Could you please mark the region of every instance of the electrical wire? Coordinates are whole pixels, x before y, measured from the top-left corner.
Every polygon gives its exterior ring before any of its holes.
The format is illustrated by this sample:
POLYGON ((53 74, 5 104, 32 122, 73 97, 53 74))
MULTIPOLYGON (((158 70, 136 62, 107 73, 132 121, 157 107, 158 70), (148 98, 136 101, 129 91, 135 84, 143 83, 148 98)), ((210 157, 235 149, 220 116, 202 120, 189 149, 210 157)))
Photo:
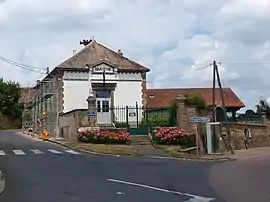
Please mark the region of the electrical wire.
POLYGON ((6 61, 22 66, 27 67, 33 69, 43 69, 39 67, 29 66, 31 65, 26 65, 22 63, 17 62, 7 58, 0 55, 0 59, 4 61, 6 61))
POLYGON ((212 66, 212 63, 209 64, 195 69, 195 71, 196 71, 204 69, 210 66, 212 66))
POLYGON ((42 68, 40 68, 31 66, 20 63, 14 61, 1 56, 0 57, 1 62, 4 62, 9 64, 13 66, 19 67, 25 70, 34 72, 42 74, 46 74, 46 73, 39 70, 37 70, 42 68))

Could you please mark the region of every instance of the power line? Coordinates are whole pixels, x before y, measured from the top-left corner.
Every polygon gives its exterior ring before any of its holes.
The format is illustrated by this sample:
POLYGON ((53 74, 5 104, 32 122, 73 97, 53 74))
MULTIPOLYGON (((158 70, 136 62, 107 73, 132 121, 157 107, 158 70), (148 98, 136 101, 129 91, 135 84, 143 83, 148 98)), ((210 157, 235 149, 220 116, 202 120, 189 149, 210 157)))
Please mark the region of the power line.
POLYGON ((22 66, 33 69, 46 69, 44 68, 36 67, 32 66, 17 62, 7 58, 0 55, 0 59, 3 61, 9 62, 14 64, 22 66))
POLYGON ((212 66, 212 63, 209 64, 195 69, 195 71, 201 70, 206 68, 212 66))
POLYGON ((42 68, 39 68, 27 65, 20 63, 14 61, 1 56, 0 57, 1 62, 5 62, 13 66, 19 67, 25 70, 34 72, 42 74, 47 74, 45 73, 44 72, 37 70, 42 68))
POLYGON ((226 64, 231 64, 246 65, 261 64, 270 64, 270 61, 222 61, 219 63, 226 64))

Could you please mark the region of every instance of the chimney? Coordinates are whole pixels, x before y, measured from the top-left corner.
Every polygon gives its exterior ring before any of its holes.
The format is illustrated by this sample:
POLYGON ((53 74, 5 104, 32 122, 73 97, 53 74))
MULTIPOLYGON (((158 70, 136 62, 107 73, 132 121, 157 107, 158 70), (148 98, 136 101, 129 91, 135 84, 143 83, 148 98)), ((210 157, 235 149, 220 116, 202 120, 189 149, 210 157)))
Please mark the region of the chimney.
POLYGON ((76 50, 73 50, 73 55, 77 54, 76 53, 76 50))
POLYGON ((47 67, 46 74, 49 74, 50 70, 49 67, 47 67))
POLYGON ((123 56, 123 51, 122 53, 121 49, 118 49, 118 54, 122 56, 123 56))

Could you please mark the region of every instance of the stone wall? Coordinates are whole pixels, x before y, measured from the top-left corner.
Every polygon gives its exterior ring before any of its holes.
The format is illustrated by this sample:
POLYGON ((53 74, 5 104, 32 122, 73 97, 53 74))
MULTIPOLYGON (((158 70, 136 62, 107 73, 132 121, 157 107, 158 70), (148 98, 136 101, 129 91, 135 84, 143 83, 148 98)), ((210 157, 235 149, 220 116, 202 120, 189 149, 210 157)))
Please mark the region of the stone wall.
POLYGON ((1 121, 0 122, 0 127, 16 127, 20 128, 21 126, 21 120, 19 119, 14 119, 7 116, 3 116, 1 121))
MULTIPOLYGON (((231 143, 235 150, 246 149, 244 140, 245 138, 244 129, 248 126, 251 130, 251 138, 247 138, 247 144, 248 148, 270 146, 270 121, 265 121, 265 118, 263 123, 239 123, 234 122, 234 123, 230 122, 229 124, 231 136, 231 143)), ((198 110, 194 108, 189 107, 185 104, 186 96, 179 94, 176 99, 178 107, 177 115, 178 121, 178 127, 184 129, 189 133, 196 133, 197 129, 199 136, 199 143, 201 148, 203 144, 202 140, 205 133, 205 123, 189 123, 189 117, 203 116, 207 116, 211 119, 212 115, 212 111, 206 110, 198 110)), ((225 141, 226 137, 227 134, 225 124, 222 127, 222 138, 223 136, 225 141)), ((221 141, 221 151, 225 151, 225 146, 224 141, 221 141)))
MULTIPOLYGON (((231 138, 232 146, 233 146, 235 150, 244 149, 245 149, 244 138, 245 140, 244 130, 246 127, 250 127, 251 131, 251 138, 248 138, 247 142, 248 148, 261 147, 266 146, 270 146, 270 134, 269 127, 266 126, 268 125, 252 124, 248 125, 239 123, 230 123, 229 126, 230 126, 231 138)), ((223 133, 226 131, 224 126, 223 128, 223 133)))

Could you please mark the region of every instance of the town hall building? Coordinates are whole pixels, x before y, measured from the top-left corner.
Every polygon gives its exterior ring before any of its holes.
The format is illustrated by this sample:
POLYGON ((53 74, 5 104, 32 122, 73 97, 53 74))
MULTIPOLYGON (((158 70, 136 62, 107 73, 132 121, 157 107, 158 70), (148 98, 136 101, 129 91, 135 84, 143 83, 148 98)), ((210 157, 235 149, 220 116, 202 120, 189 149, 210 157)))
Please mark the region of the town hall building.
POLYGON ((42 81, 38 81, 34 88, 35 94, 34 98, 28 107, 34 127, 38 127, 37 123, 44 119, 46 120, 46 128, 54 132, 58 126, 59 115, 75 110, 88 108, 87 99, 91 92, 96 99, 96 115, 98 124, 108 123, 127 116, 122 114, 121 117, 117 117, 117 114, 113 112, 113 108, 138 105, 141 108, 146 106, 147 97, 146 92, 146 74, 151 70, 125 57, 120 49, 118 51, 114 51, 97 42, 96 40, 84 40, 83 45, 85 46, 82 50, 75 54, 70 58, 60 64, 50 72, 42 81))

